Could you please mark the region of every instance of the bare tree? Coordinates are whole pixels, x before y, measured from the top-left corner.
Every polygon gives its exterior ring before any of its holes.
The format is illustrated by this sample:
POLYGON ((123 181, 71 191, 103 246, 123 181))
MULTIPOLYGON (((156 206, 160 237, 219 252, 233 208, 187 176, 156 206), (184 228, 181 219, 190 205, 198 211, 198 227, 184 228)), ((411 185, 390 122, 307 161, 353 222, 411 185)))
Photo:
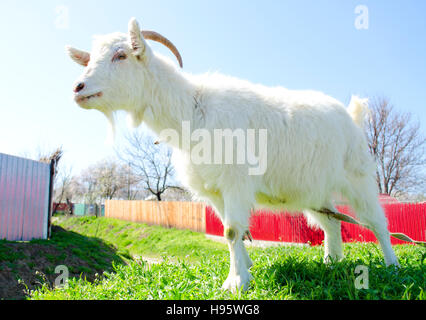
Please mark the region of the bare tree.
POLYGON ((140 183, 142 179, 136 175, 131 165, 129 164, 121 164, 119 171, 119 175, 122 182, 122 187, 119 191, 117 197, 121 199, 130 200, 135 200, 140 198, 143 194, 143 188, 140 183))
POLYGON ((96 181, 97 186, 99 195, 102 199, 106 199, 111 200, 123 186, 122 176, 121 176, 119 171, 120 167, 118 163, 112 160, 105 160, 100 162, 92 168, 92 173, 96 181))
POLYGON ((106 199, 110 200, 116 197, 121 189, 125 186, 126 181, 122 172, 122 166, 114 160, 110 159, 105 159, 85 169, 74 182, 74 188, 76 195, 77 195, 84 199, 84 202, 90 204, 96 204, 106 199))
MULTIPOLYGON (((51 164, 53 165, 51 174, 53 175, 53 186, 51 186, 51 188, 50 192, 55 192, 55 184, 57 183, 59 174, 59 162, 60 160, 63 156, 63 151, 62 146, 61 146, 52 151, 43 151, 39 146, 37 153, 38 153, 36 157, 39 161, 50 165, 51 164)), ((58 205, 59 204, 57 204, 53 206, 52 210, 52 214, 56 212, 58 205)), ((53 197, 55 196, 53 193, 53 197)))
POLYGON ((73 179, 71 167, 61 166, 60 170, 59 170, 57 175, 55 175, 54 186, 55 186, 54 193, 54 202, 55 204, 53 208, 52 214, 56 213, 58 208, 59 204, 63 203, 65 200, 69 207, 71 207, 71 203, 73 196, 72 183, 73 179))
POLYGON ((169 188, 180 188, 174 181, 174 168, 171 162, 172 152, 170 148, 162 144, 156 144, 152 137, 139 130, 125 136, 127 145, 120 149, 116 150, 116 154, 122 161, 130 166, 140 178, 145 189, 146 189, 160 201, 162 200, 162 194, 169 188))
POLYGON ((100 195, 99 189, 97 184, 97 180, 94 174, 93 166, 92 166, 82 171, 80 175, 73 181, 73 187, 75 194, 75 196, 85 203, 88 204, 97 204, 101 198, 100 195))
POLYGON ((386 98, 376 98, 370 100, 370 109, 371 113, 367 125, 367 135, 369 143, 369 147, 377 162, 377 170, 376 174, 378 187, 381 193, 392 195, 397 197, 410 192, 425 192, 425 167, 426 161, 425 150, 426 142, 425 137, 421 135, 419 122, 413 121, 410 114, 399 112, 392 106, 386 98))

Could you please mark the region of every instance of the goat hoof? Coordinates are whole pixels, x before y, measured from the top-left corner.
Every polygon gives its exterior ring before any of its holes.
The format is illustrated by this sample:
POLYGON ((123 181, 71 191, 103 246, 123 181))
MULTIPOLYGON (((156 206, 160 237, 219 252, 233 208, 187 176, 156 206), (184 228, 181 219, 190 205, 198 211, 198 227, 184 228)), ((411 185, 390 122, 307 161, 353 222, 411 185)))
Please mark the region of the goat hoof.
POLYGON ((324 258, 324 264, 328 265, 332 265, 337 263, 344 259, 342 255, 325 255, 324 258))
POLYGON ((401 267, 397 259, 395 260, 394 260, 390 262, 386 262, 386 266, 388 267, 393 266, 398 269, 401 267))
POLYGON ((222 287, 223 290, 227 290, 232 292, 233 294, 238 293, 236 292, 240 290, 243 291, 247 291, 250 282, 253 278, 251 274, 247 271, 239 275, 229 275, 222 287))

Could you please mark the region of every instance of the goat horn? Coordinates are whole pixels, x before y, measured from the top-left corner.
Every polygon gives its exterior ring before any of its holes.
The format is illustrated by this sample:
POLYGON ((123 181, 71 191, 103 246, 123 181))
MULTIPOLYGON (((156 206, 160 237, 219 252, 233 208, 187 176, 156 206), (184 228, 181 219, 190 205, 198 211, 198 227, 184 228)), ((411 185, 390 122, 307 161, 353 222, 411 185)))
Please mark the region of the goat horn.
POLYGON ((142 31, 142 34, 144 38, 148 40, 152 40, 160 43, 164 45, 169 49, 170 49, 177 59, 181 68, 183 68, 183 64, 181 56, 179 52, 172 42, 160 34, 154 31, 142 31))

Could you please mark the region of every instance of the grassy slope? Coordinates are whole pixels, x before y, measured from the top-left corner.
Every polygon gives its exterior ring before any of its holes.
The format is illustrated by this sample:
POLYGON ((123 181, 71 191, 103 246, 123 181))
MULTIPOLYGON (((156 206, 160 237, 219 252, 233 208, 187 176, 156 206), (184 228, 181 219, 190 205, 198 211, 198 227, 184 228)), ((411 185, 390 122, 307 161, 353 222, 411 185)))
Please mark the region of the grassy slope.
POLYGON ((192 261, 197 260, 202 256, 210 256, 213 254, 223 254, 227 247, 225 245, 208 240, 204 234, 184 230, 168 229, 156 226, 152 226, 113 219, 89 217, 65 219, 64 218, 57 220, 56 224, 67 230, 75 232, 87 236, 99 238, 110 245, 115 246, 119 254, 126 256, 140 256, 158 258, 165 256, 172 256, 176 258, 184 258, 192 261))
POLYGON ((122 255, 117 253, 114 247, 107 244, 100 239, 65 230, 58 226, 53 226, 53 236, 51 240, 35 240, 28 242, 16 242, 0 241, 0 299, 21 299, 25 298, 25 291, 37 288, 41 282, 53 283, 58 274, 55 274, 55 268, 59 265, 67 265, 70 277, 84 277, 92 281, 97 274, 101 274, 105 271, 113 271, 113 265, 125 264, 130 256, 122 255))
POLYGON ((109 219, 79 218, 59 221, 61 227, 92 237, 96 236, 108 243, 114 243, 118 251, 125 255, 162 256, 170 256, 173 262, 168 261, 158 264, 152 265, 136 260, 126 265, 116 265, 113 273, 106 273, 103 278, 91 282, 75 279, 70 281, 68 289, 51 290, 46 286, 32 293, 33 299, 425 299, 425 250, 419 247, 409 246, 394 246, 400 259, 401 269, 388 268, 384 266, 380 250, 375 244, 345 244, 346 260, 327 267, 322 262, 323 247, 302 248, 294 247, 259 249, 249 249, 254 265, 251 270, 255 279, 252 283, 248 292, 235 295, 221 291, 220 287, 227 275, 229 264, 226 246, 207 240, 204 235, 187 231, 171 230, 109 219), (354 271, 357 265, 366 265, 369 271, 369 290, 355 290, 355 276, 354 271))

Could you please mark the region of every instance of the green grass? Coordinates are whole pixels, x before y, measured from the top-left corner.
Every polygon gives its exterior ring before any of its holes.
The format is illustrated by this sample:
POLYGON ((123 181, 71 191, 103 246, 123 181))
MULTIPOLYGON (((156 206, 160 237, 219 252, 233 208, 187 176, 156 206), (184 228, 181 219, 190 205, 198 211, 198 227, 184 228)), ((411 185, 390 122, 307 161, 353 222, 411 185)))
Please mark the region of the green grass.
POLYGON ((228 273, 229 263, 228 253, 225 245, 207 240, 203 234, 144 225, 103 218, 75 218, 56 222, 62 227, 90 237, 96 236, 106 243, 113 243, 118 251, 130 256, 170 257, 161 263, 150 265, 137 259, 132 260, 126 265, 120 264, 114 265, 112 272, 108 272, 92 281, 77 278, 71 279, 67 288, 52 290, 47 284, 31 293, 32 299, 203 299, 398 299, 425 299, 425 252, 423 248, 407 245, 394 246, 400 260, 401 268, 385 267, 380 249, 374 244, 345 244, 344 249, 346 257, 342 262, 324 266, 322 259, 323 247, 286 247, 262 249, 258 248, 248 249, 254 263, 251 271, 255 279, 247 292, 234 294, 222 291, 220 288, 228 273), (369 289, 355 289, 355 268, 359 265, 367 266, 369 274, 369 289))
POLYGON ((83 277, 89 280, 93 280, 96 274, 101 274, 105 271, 113 271, 113 265, 125 264, 132 257, 116 253, 116 248, 97 238, 83 235, 76 232, 68 231, 55 224, 53 228, 53 234, 51 240, 35 240, 27 242, 20 242, 0 241, 0 299, 24 299, 28 291, 39 287, 41 283, 51 286, 57 276, 54 269, 59 265, 67 265, 70 277, 78 278, 83 277))
POLYGON ((116 248, 118 254, 128 257, 141 256, 156 258, 160 258, 164 256, 189 259, 191 261, 197 260, 201 257, 209 257, 213 254, 223 254, 227 247, 223 244, 217 243, 207 239, 204 234, 184 230, 168 229, 157 226, 151 226, 114 219, 90 217, 83 217, 79 218, 63 218, 56 220, 56 224, 67 230, 81 234, 85 236, 99 238, 104 242, 116 248))

